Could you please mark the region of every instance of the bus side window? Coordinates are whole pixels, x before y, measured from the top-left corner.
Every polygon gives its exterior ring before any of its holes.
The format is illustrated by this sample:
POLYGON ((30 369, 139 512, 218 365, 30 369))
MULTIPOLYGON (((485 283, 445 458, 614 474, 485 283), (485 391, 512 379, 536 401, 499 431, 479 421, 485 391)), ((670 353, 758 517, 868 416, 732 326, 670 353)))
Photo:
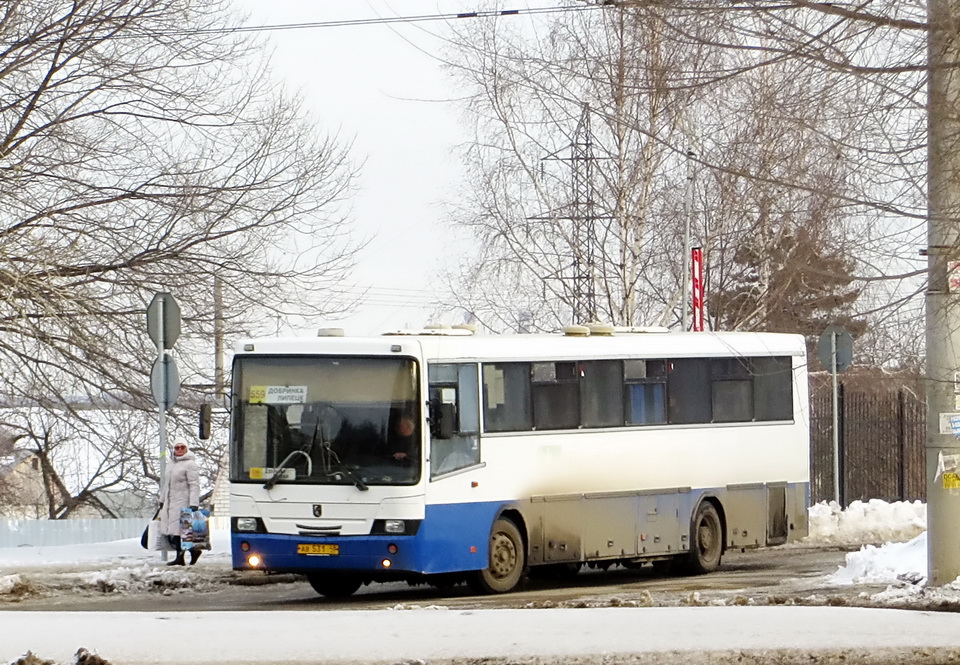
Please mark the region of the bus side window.
POLYGON ((793 420, 792 364, 789 355, 779 357, 761 357, 753 359, 754 385, 754 415, 756 419, 761 421, 778 420, 793 420))
POLYGON ((627 425, 648 424, 662 424, 666 422, 666 362, 662 360, 624 360, 624 385, 625 419, 627 425))
POLYGON ((750 359, 734 357, 730 358, 714 358, 710 360, 712 418, 714 422, 748 422, 754 419, 753 408, 754 394, 750 359))
POLYGON ((531 374, 530 363, 515 362, 511 363, 484 363, 483 368, 483 384, 484 430, 490 432, 529 431, 533 428, 533 419, 531 403, 531 374))
POLYGON ((581 424, 585 427, 601 427, 622 426, 624 422, 624 404, 619 395, 623 385, 622 363, 618 360, 595 360, 579 363, 580 386, 581 424))
POLYGON ((476 364, 432 365, 428 368, 431 420, 431 476, 436 476, 477 464, 480 460, 479 433, 479 384, 476 364))
POLYGON ((569 429, 577 428, 580 424, 580 411, 577 362, 537 362, 531 364, 531 394, 533 410, 533 427, 538 430, 569 429))
POLYGON ((705 358, 680 358, 669 361, 668 419, 670 424, 699 424, 712 422, 711 384, 710 379, 710 360, 705 358))

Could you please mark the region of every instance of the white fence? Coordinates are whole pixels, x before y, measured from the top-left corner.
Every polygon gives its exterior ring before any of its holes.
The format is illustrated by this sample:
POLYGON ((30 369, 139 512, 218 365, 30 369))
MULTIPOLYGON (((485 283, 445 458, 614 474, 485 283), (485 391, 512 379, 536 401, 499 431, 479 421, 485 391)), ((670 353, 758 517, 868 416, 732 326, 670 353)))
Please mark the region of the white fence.
MULTIPOLYGON (((140 537, 148 521, 144 518, 124 518, 120 519, 19 520, 0 519, 0 548, 17 547, 39 547, 65 545, 87 544, 140 537)), ((220 516, 210 518, 210 529, 229 529, 229 517, 220 516)))

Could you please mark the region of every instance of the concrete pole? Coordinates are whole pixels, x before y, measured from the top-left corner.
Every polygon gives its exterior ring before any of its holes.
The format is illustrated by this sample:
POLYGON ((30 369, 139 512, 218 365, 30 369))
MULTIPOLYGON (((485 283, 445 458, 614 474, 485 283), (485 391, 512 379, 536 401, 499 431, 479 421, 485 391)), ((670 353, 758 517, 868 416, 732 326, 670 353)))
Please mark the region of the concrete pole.
POLYGON ((226 406, 224 399, 226 395, 225 384, 224 331, 223 308, 223 287, 221 278, 217 276, 214 280, 214 350, 215 360, 214 383, 214 394, 221 406, 226 406))
POLYGON ((960 490, 955 473, 960 454, 960 443, 949 431, 941 433, 940 415, 959 412, 956 375, 960 367, 958 352, 960 348, 960 312, 957 289, 951 294, 950 275, 960 257, 958 250, 958 221, 960 217, 960 125, 957 112, 960 101, 960 40, 953 14, 955 0, 928 0, 929 31, 928 36, 928 248, 928 288, 926 294, 926 368, 927 420, 926 453, 928 519, 928 586, 943 586, 960 576, 960 490))

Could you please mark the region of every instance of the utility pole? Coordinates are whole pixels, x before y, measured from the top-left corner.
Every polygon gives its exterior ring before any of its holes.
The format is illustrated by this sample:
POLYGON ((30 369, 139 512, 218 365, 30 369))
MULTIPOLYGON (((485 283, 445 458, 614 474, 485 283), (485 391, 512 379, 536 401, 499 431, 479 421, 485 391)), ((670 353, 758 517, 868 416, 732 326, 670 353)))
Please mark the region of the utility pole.
POLYGON ((224 347, 223 291, 222 279, 217 275, 214 279, 214 353, 215 357, 214 382, 214 394, 216 399, 222 401, 226 394, 224 347))
POLYGON ((690 299, 691 265, 691 230, 692 220, 694 176, 693 165, 695 154, 692 150, 688 149, 686 153, 686 178, 684 198, 684 229, 682 267, 682 278, 681 331, 690 331, 690 310, 689 303, 690 299))
POLYGON ((960 290, 950 275, 956 275, 960 259, 958 245, 960 216, 960 123, 955 110, 960 97, 960 71, 955 64, 960 56, 960 41, 953 16, 960 11, 955 0, 928 0, 928 195, 928 246, 925 252, 928 262, 928 286, 926 294, 926 360, 927 434, 925 443, 927 482, 928 568, 927 585, 943 586, 960 576, 960 458, 960 445, 948 427, 940 425, 960 410, 960 393, 958 351, 960 347, 960 290))

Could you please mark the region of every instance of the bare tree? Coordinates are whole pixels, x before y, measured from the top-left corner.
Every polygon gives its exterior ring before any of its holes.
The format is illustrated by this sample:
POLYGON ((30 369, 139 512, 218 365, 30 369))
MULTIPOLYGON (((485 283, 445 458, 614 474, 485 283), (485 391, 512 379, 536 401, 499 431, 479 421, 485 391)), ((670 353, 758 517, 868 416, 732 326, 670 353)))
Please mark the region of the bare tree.
MULTIPOLYGON (((350 269, 356 249, 344 219, 354 173, 346 146, 335 137, 319 137, 297 102, 269 80, 259 43, 236 31, 231 7, 225 0, 13 0, 0 6, 0 367, 0 403, 73 410, 69 415, 95 432, 97 424, 78 405, 123 403, 150 412, 147 375, 156 352, 144 334, 144 310, 154 291, 172 290, 184 311, 184 332, 177 349, 186 389, 202 390, 211 385, 211 338, 216 317, 225 338, 270 330, 274 315, 290 313, 309 319, 350 306, 325 295, 324 287, 336 283, 350 269), (214 281, 222 284, 222 307, 214 311, 214 281)), ((119 477, 135 451, 121 441, 112 441, 100 458, 119 477)), ((51 498, 50 515, 63 512, 55 504, 77 500, 77 492, 107 489, 76 485, 65 498, 51 498)), ((33 448, 42 453, 57 444, 48 431, 32 433, 33 448)), ((47 476, 53 486, 64 472, 58 466, 47 476)))
MULTIPOLYGON (((473 179, 471 195, 460 208, 457 220, 479 239, 484 253, 466 264, 460 303, 490 327, 508 327, 520 312, 527 313, 536 328, 554 328, 573 319, 599 318, 625 325, 647 322, 672 307, 654 294, 679 292, 670 279, 659 223, 682 202, 684 151, 673 147, 685 143, 686 110, 702 94, 692 77, 676 68, 676 62, 703 62, 708 58, 702 47, 665 40, 660 23, 645 12, 619 11, 577 15, 552 24, 547 35, 531 40, 497 22, 459 37, 459 54, 451 57, 454 73, 472 92, 467 110, 476 123, 476 137, 466 153, 473 179)), ((666 10, 650 8, 652 16, 666 10)))
POLYGON ((5 4, 0 15, 0 89, 0 356, 3 360, 2 394, 44 400, 71 391, 113 395, 142 393, 144 363, 143 312, 153 290, 174 290, 184 309, 187 331, 199 333, 211 321, 214 277, 223 280, 227 333, 262 330, 268 312, 294 311, 309 316, 341 305, 318 296, 321 288, 341 277, 353 257, 340 205, 350 186, 352 173, 345 150, 332 139, 316 139, 297 105, 269 82, 254 45, 232 34, 224 4, 185 0, 87 0, 56 2, 25 0, 5 4))
MULTIPOLYGON (((828 105, 838 96, 836 77, 805 71, 792 60, 775 57, 737 24, 715 26, 696 11, 646 5, 567 15, 555 20, 547 35, 524 40, 498 22, 460 36, 454 71, 467 86, 477 136, 466 153, 474 174, 472 192, 456 219, 480 240, 481 252, 465 264, 457 306, 472 312, 491 328, 516 328, 520 313, 531 312, 538 327, 550 329, 586 314, 619 325, 678 324, 684 228, 687 218, 687 151, 694 151, 698 177, 695 240, 707 250, 708 267, 727 265, 740 245, 759 231, 772 250, 778 235, 796 237, 799 226, 830 224, 835 232, 811 234, 841 256, 850 245, 843 224, 849 219, 851 190, 836 160, 839 142, 853 131, 850 122, 835 119, 828 105), (823 123, 833 123, 834 136, 821 132, 823 123)), ((763 330, 765 317, 725 318, 723 322, 763 330)), ((716 285, 725 289, 723 271, 716 272, 716 285)))
MULTIPOLYGON (((697 116, 705 123, 701 170, 705 174, 702 236, 708 249, 741 246, 741 236, 773 248, 781 232, 794 235, 799 222, 809 229, 808 237, 823 240, 821 255, 839 258, 845 274, 828 275, 839 282, 852 275, 859 298, 833 318, 856 315, 869 321, 865 339, 857 342, 866 359, 886 358, 888 363, 914 362, 919 338, 889 333, 889 328, 918 332, 915 323, 925 285, 925 272, 916 249, 925 243, 926 197, 926 56, 927 26, 925 5, 897 0, 878 0, 853 7, 802 1, 776 5, 757 2, 739 3, 735 6, 706 3, 681 4, 675 8, 681 16, 698 16, 714 30, 707 43, 724 54, 725 68, 718 73, 716 89, 722 114, 697 116), (730 209, 743 207, 747 203, 739 221, 730 209)), ((689 30, 690 22, 666 21, 665 29, 672 39, 704 44, 705 33, 689 30)), ((711 257, 711 287, 720 291, 730 270, 729 252, 711 257)), ((618 5, 644 11, 636 3, 626 0, 618 5)), ((786 269, 803 272, 802 265, 786 269)))

